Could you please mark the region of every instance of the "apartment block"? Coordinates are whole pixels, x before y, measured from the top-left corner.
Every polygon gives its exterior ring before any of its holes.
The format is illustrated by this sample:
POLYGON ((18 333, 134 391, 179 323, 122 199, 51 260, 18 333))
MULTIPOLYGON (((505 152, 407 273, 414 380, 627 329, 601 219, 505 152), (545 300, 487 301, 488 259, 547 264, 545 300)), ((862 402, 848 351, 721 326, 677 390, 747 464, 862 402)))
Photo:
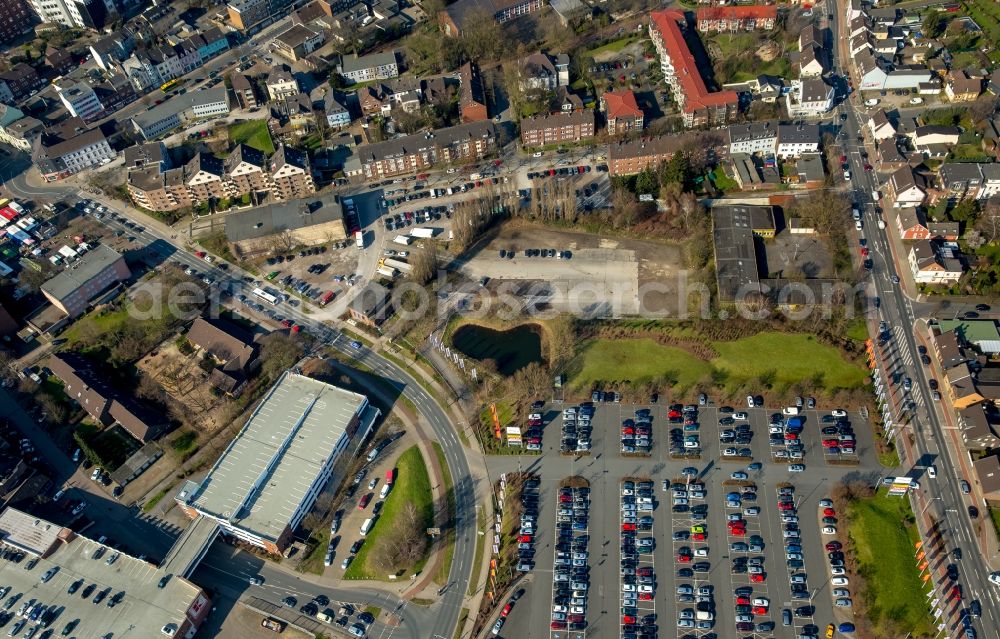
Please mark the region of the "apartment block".
POLYGON ((555 144, 584 141, 593 138, 595 134, 595 117, 592 109, 585 109, 576 112, 547 114, 521 120, 521 142, 524 147, 540 147, 555 144))
POLYGON ((491 121, 467 123, 448 128, 408 136, 365 146, 357 149, 365 180, 382 179, 415 172, 438 164, 463 163, 481 159, 496 150, 497 140, 497 130, 491 121))

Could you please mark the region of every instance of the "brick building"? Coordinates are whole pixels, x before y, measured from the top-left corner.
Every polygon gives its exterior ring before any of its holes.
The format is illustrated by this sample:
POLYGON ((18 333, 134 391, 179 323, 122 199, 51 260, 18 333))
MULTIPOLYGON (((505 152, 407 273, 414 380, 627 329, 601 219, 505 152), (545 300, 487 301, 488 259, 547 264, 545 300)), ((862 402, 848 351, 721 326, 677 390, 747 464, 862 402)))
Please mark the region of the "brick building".
POLYGON ((554 144, 579 142, 593 138, 595 134, 595 120, 593 110, 584 109, 576 112, 563 112, 526 118, 521 121, 521 142, 524 147, 539 147, 554 144))

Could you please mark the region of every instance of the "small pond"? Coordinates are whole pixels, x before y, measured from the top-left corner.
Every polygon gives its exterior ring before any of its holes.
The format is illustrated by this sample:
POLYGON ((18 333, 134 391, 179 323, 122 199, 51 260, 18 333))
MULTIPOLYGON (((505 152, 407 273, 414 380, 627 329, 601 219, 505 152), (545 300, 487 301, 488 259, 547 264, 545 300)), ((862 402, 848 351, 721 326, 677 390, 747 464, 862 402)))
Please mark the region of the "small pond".
POLYGON ((500 374, 508 376, 533 362, 544 363, 541 352, 541 328, 536 324, 524 324, 505 331, 500 331, 473 324, 467 324, 456 329, 452 336, 453 347, 466 356, 478 360, 492 359, 496 362, 497 370, 500 374))

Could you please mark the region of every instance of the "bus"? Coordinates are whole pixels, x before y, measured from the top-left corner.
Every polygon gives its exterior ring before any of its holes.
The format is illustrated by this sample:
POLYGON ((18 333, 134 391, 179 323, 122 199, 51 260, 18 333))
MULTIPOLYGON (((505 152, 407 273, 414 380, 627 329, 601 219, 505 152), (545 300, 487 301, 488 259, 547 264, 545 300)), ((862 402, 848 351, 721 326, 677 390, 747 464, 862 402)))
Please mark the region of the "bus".
POLYGON ((276 305, 280 302, 277 297, 259 288, 255 288, 253 291, 254 296, 271 304, 272 305, 276 305))
POLYGON ((176 87, 181 83, 179 78, 174 79, 170 80, 161 85, 160 90, 166 92, 176 87))
POLYGON ((335 297, 335 292, 331 291, 328 291, 319 299, 320 306, 325 306, 335 297))

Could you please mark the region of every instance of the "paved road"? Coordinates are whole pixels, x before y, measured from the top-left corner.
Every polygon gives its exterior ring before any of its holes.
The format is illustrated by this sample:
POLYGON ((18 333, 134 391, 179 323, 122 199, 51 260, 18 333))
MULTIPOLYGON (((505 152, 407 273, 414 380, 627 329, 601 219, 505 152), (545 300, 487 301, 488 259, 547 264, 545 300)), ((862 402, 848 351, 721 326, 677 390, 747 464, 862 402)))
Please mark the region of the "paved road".
MULTIPOLYGON (((872 174, 864 171, 858 147, 848 154, 858 204, 865 208, 865 234, 876 248, 876 268, 872 281, 873 294, 880 296, 881 305, 868 324, 874 336, 879 321, 886 321, 893 330, 890 359, 892 371, 915 381, 912 393, 905 393, 900 386, 890 384, 890 391, 899 402, 916 402, 912 424, 917 465, 900 470, 920 481, 919 496, 914 500, 918 510, 925 507, 938 519, 942 519, 946 549, 961 548, 964 557, 960 563, 960 582, 964 587, 966 601, 977 598, 983 606, 982 619, 975 624, 981 636, 1000 637, 1000 604, 995 587, 986 580, 990 570, 977 545, 974 527, 966 511, 971 502, 960 490, 959 480, 964 478, 956 455, 965 455, 965 451, 956 451, 946 444, 946 434, 936 409, 931 405, 928 370, 920 364, 915 333, 926 329, 918 321, 931 309, 915 304, 898 285, 892 284, 889 277, 896 272, 889 249, 888 231, 877 229, 871 190, 879 188, 872 174), (932 463, 937 467, 937 480, 925 476, 927 465, 932 463)), ((848 116, 845 125, 848 140, 854 139, 863 126, 862 117, 854 102, 848 102, 843 107, 848 116)), ((957 633, 960 628, 960 605, 944 606, 949 633, 957 633)), ((845 21, 845 10, 842 2, 832 25, 834 43, 839 42, 840 25, 845 21)), ((939 571, 935 578, 940 594, 951 582, 941 581, 939 571)), ((937 570, 950 561, 942 557, 934 557, 937 570)), ((891 209, 885 216, 888 227, 891 209)))

